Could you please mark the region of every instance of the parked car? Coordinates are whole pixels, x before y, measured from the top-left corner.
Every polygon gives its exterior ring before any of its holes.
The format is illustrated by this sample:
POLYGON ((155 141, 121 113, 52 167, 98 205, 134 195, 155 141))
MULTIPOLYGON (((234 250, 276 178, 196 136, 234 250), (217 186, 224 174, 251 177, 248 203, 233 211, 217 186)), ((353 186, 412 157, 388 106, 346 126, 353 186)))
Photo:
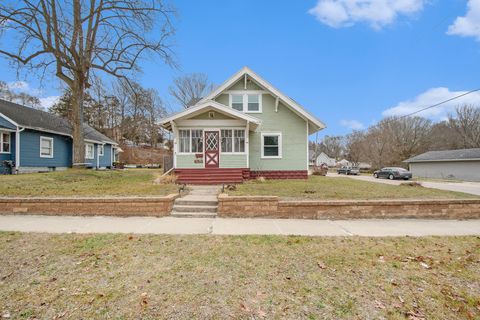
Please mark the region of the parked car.
POLYGON ((397 167, 388 167, 380 169, 374 172, 373 176, 376 178, 387 178, 391 180, 397 179, 401 179, 408 180, 412 178, 412 173, 407 170, 403 168, 397 167))
POLYGON ((337 171, 338 174, 353 175, 357 175, 361 172, 360 171, 358 168, 354 167, 349 167, 346 166, 339 168, 337 171))

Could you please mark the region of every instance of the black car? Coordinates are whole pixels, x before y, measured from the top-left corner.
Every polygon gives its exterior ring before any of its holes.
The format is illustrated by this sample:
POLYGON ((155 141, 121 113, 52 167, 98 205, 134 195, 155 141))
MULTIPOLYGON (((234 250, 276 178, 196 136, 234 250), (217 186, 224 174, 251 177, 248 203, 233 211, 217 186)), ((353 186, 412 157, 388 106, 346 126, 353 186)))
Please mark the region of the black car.
POLYGON ((374 172, 373 176, 376 178, 387 178, 391 180, 397 179, 401 179, 408 180, 412 178, 412 173, 407 170, 403 168, 397 167, 388 167, 380 169, 374 172))
POLYGON ((359 169, 354 167, 349 167, 345 166, 338 169, 337 168, 337 173, 339 174, 354 175, 358 175, 360 173, 359 169))

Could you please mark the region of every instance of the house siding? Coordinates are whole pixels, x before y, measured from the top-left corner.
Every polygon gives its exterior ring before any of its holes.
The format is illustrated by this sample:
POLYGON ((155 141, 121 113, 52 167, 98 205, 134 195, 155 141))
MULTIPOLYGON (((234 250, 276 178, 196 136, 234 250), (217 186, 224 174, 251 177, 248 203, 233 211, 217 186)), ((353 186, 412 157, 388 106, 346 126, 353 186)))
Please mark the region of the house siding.
POLYGON ((177 154, 176 159, 176 168, 204 168, 203 162, 201 163, 195 163, 196 158, 195 154, 177 154))
POLYGON ((70 167, 72 163, 72 145, 70 137, 26 129, 20 133, 20 167, 70 167), (40 136, 52 138, 54 139, 53 148, 53 158, 44 158, 40 157, 40 136))
POLYGON ((222 168, 247 168, 247 155, 245 154, 221 154, 220 157, 219 167, 222 168))
POLYGON ((16 126, 11 123, 7 120, 5 119, 1 116, 0 117, 0 128, 4 128, 14 130, 16 129, 16 126))
POLYGON ((409 163, 410 170, 414 176, 428 178, 449 179, 453 179, 469 181, 480 181, 480 161, 443 161, 441 162, 429 162, 409 163))

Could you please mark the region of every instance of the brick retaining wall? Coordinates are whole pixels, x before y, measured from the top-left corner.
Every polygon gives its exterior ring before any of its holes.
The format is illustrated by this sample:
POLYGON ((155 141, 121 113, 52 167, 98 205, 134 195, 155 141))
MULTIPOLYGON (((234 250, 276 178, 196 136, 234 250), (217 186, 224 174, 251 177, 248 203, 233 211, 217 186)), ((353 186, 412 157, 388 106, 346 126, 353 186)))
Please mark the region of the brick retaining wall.
POLYGON ((11 214, 26 215, 30 214, 53 215, 67 215, 94 216, 98 215, 109 216, 165 216, 169 215, 172 209, 174 200, 179 196, 175 194, 171 194, 163 197, 149 197, 143 198, 129 197, 119 198, 115 197, 103 198, 0 198, 0 214, 11 214))
POLYGON ((466 219, 480 218, 480 199, 454 200, 350 200, 312 201, 281 201, 277 196, 230 196, 223 194, 219 196, 218 216, 223 217, 236 217, 240 218, 253 217, 310 219, 336 219, 391 218, 421 218, 466 219))

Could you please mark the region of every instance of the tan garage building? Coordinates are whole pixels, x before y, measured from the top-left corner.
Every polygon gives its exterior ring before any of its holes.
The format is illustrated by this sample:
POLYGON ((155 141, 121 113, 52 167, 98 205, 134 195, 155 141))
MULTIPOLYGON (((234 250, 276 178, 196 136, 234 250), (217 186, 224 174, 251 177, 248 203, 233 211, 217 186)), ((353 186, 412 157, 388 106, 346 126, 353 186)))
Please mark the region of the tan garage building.
POLYGON ((406 160, 404 162, 409 164, 410 171, 412 172, 413 176, 427 178, 450 179, 469 181, 480 181, 480 148, 474 148, 470 149, 449 150, 439 151, 430 151, 416 156, 406 160))

